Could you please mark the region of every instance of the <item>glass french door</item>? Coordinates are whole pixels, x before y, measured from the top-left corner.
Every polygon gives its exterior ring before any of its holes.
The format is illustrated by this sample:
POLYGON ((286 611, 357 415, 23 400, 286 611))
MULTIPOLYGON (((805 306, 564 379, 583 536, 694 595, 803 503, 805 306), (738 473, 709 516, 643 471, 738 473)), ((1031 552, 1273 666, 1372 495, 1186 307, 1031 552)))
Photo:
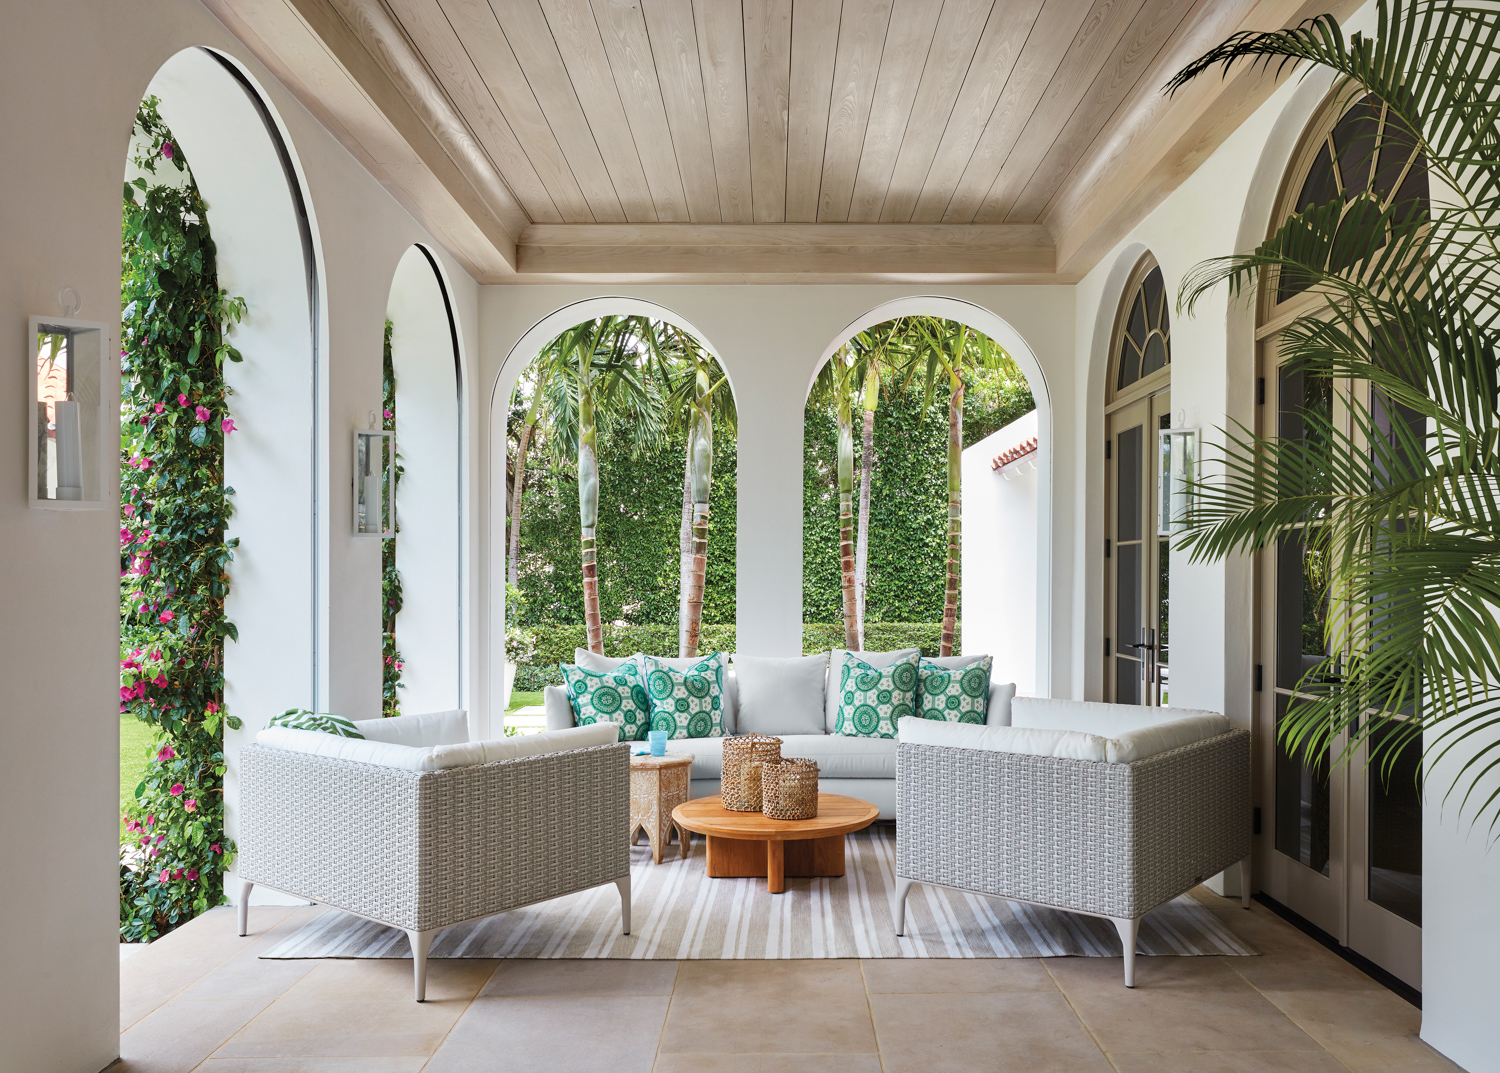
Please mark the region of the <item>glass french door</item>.
POLYGON ((1170 427, 1170 391, 1162 391, 1114 409, 1107 415, 1106 490, 1106 582, 1105 699, 1119 703, 1155 706, 1168 704, 1168 553, 1169 537, 1159 532, 1156 504, 1160 473, 1159 430, 1170 427))
MULTIPOLYGON (((1418 989, 1421 984, 1421 817, 1419 785, 1420 740, 1408 744, 1392 767, 1368 764, 1364 745, 1345 763, 1334 763, 1349 743, 1342 734, 1314 755, 1305 747, 1289 751, 1276 736, 1296 698, 1313 695, 1326 680, 1311 673, 1328 657, 1325 628, 1329 613, 1326 568, 1314 517, 1258 555, 1259 583, 1255 710, 1262 817, 1257 849, 1259 887, 1351 949, 1418 989)), ((1310 440, 1319 435, 1314 413, 1346 430, 1353 428, 1346 399, 1357 390, 1387 430, 1391 420, 1413 420, 1412 414, 1388 414, 1368 385, 1308 377, 1283 365, 1277 336, 1273 334, 1260 345, 1265 391, 1259 422, 1261 435, 1310 440)))

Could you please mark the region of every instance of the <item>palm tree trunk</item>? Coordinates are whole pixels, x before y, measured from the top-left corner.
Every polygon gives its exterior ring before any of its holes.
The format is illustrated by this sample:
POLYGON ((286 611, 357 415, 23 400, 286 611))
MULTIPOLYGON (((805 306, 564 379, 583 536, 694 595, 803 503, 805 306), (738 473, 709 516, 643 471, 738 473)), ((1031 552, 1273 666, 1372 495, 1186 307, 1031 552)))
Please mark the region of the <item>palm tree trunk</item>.
MULTIPOLYGON (((697 405, 697 414, 689 433, 690 480, 693 516, 687 614, 685 656, 698 656, 701 640, 702 612, 706 573, 706 561, 709 524, 713 447, 713 425, 706 398, 700 396, 697 405)), ((700 379, 700 386, 707 387, 706 382, 700 379)))
POLYGON ((594 422, 594 407, 592 397, 586 388, 580 401, 579 420, 578 476, 581 530, 581 558, 585 621, 588 647, 593 652, 603 655, 602 630, 597 575, 596 542, 599 484, 597 453, 597 432, 594 422))
POLYGON ((864 649, 865 616, 867 583, 869 540, 869 519, 874 458, 873 444, 875 412, 867 407, 863 411, 862 447, 859 498, 859 507, 855 562, 855 578, 857 605, 857 619, 859 626, 859 651, 864 649))
POLYGON ((838 469, 842 606, 846 649, 859 650, 860 631, 857 592, 855 578, 855 561, 853 513, 854 484, 853 479, 853 442, 849 402, 846 397, 838 403, 838 469))
POLYGON ((527 450, 535 427, 534 423, 527 423, 521 431, 515 462, 509 524, 510 524, 507 557, 507 580, 510 585, 516 585, 518 581, 518 568, 517 563, 519 551, 521 510, 523 495, 527 450))
POLYGON ((690 439, 685 454, 683 488, 679 535, 680 574, 679 587, 679 657, 688 656, 689 590, 691 586, 693 530, 692 471, 691 444, 690 439))
POLYGON ((940 649, 940 656, 952 656, 958 608, 961 535, 961 474, 963 385, 960 380, 953 389, 949 402, 948 468, 948 534, 946 560, 946 583, 940 649))

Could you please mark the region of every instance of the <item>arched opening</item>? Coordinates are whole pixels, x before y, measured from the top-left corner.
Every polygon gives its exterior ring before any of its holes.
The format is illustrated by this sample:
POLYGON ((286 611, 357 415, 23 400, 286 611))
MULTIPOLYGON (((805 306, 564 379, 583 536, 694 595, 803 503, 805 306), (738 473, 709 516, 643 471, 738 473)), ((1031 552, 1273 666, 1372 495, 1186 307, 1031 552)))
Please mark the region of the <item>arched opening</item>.
MULTIPOLYGON (((199 534, 205 547, 232 548, 232 557, 217 584, 223 617, 234 626, 222 646, 223 695, 206 702, 184 689, 180 703, 164 694, 154 710, 205 728, 223 751, 223 827, 204 849, 219 855, 231 852, 236 830, 236 754, 275 711, 320 707, 320 639, 327 630, 319 615, 318 446, 323 407, 319 386, 319 282, 313 225, 294 160, 278 121, 247 74, 229 58, 207 49, 191 47, 168 59, 146 88, 174 142, 186 154, 211 227, 218 287, 244 302, 245 314, 227 338, 244 360, 223 365, 223 414, 197 400, 191 383, 182 386, 180 423, 222 436, 222 487, 234 490, 221 535, 199 534)), ((207 873, 185 858, 167 874, 183 919, 220 897, 217 875, 210 891, 207 873)), ((149 763, 174 762, 158 753, 149 763)))
POLYGON ((735 527, 737 462, 733 390, 717 354, 693 326, 663 307, 635 300, 603 297, 563 308, 540 321, 516 344, 501 371, 491 403, 493 556, 491 608, 506 613, 508 706, 516 711, 539 704, 541 687, 558 683, 557 663, 572 662, 575 648, 669 656, 734 651, 736 564, 735 527), (595 438, 584 457, 583 432, 591 415, 595 438), (587 387, 581 370, 593 354, 587 387))
POLYGON ((1050 685, 1050 407, 1036 355, 1012 327, 990 311, 955 299, 922 296, 886 303, 856 320, 825 351, 810 388, 804 435, 804 649, 846 648, 859 639, 868 651, 914 647, 940 652, 947 633, 952 654, 991 654, 993 680, 1015 682, 1022 693, 1048 692, 1050 685), (955 371, 964 388, 957 414, 950 404, 955 371), (933 359, 931 348, 946 346, 953 368, 933 359), (849 409, 847 432, 841 431, 840 406, 849 409), (839 442, 845 434, 848 451, 841 468, 839 442), (950 485, 949 440, 954 462, 950 485), (865 451, 866 428, 873 450, 865 451))
MULTIPOLYGON (((1422 738, 1414 735, 1398 751, 1372 759, 1370 746, 1399 731, 1404 715, 1383 713, 1376 733, 1359 743, 1342 731, 1315 753, 1305 744, 1289 750, 1277 734, 1300 701, 1317 696, 1327 660, 1337 658, 1344 667, 1353 651, 1329 647, 1328 621, 1338 617, 1318 515, 1310 515, 1256 555, 1256 621, 1252 658, 1258 669, 1253 714, 1267 815, 1257 847, 1258 879, 1267 893, 1413 987, 1421 987, 1423 879, 1421 769, 1422 738), (1336 760, 1348 748, 1350 763, 1336 760)), ((1428 429, 1423 416, 1391 400, 1367 381, 1318 374, 1298 359, 1298 333, 1287 328, 1331 317, 1328 291, 1292 273, 1270 271, 1261 277, 1256 313, 1257 434, 1314 454, 1353 451, 1374 458, 1397 458, 1423 441, 1428 429)), ((1380 227, 1423 221, 1428 213, 1428 174, 1418 146, 1380 100, 1334 91, 1314 111, 1284 171, 1267 234, 1275 236, 1298 215, 1334 211, 1334 235, 1343 236, 1346 227, 1369 228, 1373 207, 1388 213, 1380 227)), ((1346 249, 1368 243, 1330 243, 1322 265, 1335 274, 1355 263, 1346 249)))
POLYGON ((396 536, 387 541, 384 580, 388 600, 399 591, 399 612, 394 616, 385 659, 399 659, 400 669, 388 664, 385 674, 400 683, 386 707, 413 713, 462 708, 462 550, 461 546, 462 474, 462 385, 458 339, 448 291, 431 254, 421 246, 411 246, 397 265, 388 300, 390 371, 384 425, 394 430, 401 469, 396 501, 396 536))
POLYGON ((1149 253, 1141 258, 1129 276, 1116 314, 1105 386, 1106 461, 1104 494, 1105 540, 1105 645, 1104 696, 1107 701, 1155 706, 1168 703, 1168 659, 1169 537, 1159 523, 1156 508, 1159 481, 1159 432, 1172 427, 1170 300, 1161 268, 1149 253))

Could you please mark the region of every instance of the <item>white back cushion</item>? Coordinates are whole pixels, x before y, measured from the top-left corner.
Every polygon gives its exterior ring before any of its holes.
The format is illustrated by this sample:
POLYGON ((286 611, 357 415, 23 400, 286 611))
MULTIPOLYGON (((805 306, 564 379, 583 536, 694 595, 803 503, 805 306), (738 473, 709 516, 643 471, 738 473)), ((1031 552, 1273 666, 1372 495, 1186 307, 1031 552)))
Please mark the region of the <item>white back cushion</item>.
POLYGON ((993 678, 990 683, 985 722, 987 726, 1012 726, 1012 705, 1016 692, 1016 683, 999 682, 993 678))
POLYGON ((736 720, 737 732, 779 736, 820 734, 824 732, 826 657, 821 653, 810 656, 782 658, 758 657, 736 654, 735 661, 741 707, 736 720))
POLYGON ((1148 727, 1195 717, 1210 717, 1224 721, 1224 729, 1228 729, 1227 719, 1216 713, 1195 709, 1131 705, 1030 697, 1015 697, 1011 704, 1011 725, 1019 727, 1076 730, 1107 737, 1115 737, 1148 727))
POLYGON ((637 657, 634 655, 622 658, 609 657, 594 653, 590 649, 574 648, 574 664, 584 669, 598 673, 604 673, 616 670, 623 664, 636 661, 637 657))
POLYGON ((257 734, 256 743, 274 748, 409 770, 434 771, 613 743, 618 737, 619 725, 609 723, 597 723, 581 727, 489 741, 419 747, 378 741, 344 738, 336 735, 279 727, 266 728, 257 734))
POLYGON ((397 717, 355 721, 353 725, 369 740, 420 747, 461 744, 469 740, 467 714, 463 709, 443 712, 406 715, 397 717))
POLYGON ((898 741, 907 743, 1105 762, 1107 758, 1107 741, 1099 736, 1080 732, 954 723, 908 716, 899 721, 898 741))
POLYGON ((1127 763, 1225 733, 1230 729, 1229 721, 1224 716, 1208 713, 1144 727, 1120 734, 1109 740, 1107 745, 1108 761, 1118 763, 1127 763))

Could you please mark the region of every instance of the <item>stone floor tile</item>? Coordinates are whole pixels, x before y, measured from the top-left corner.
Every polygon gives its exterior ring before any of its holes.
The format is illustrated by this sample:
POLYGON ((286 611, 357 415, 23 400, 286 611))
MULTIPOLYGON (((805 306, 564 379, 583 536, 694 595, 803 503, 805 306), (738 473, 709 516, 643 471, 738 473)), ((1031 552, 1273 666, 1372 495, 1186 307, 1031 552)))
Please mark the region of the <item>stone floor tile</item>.
POLYGON ((1172 1051, 1316 1051, 1319 1044, 1262 995, 1242 982, 1239 987, 1212 986, 1194 987, 1190 981, 1182 981, 1179 986, 1139 986, 1128 990, 1117 979, 1113 986, 1099 986, 1097 979, 1087 979, 1081 974, 1070 975, 1054 972, 1065 996, 1105 1052, 1172 1051))
POLYGON ((432 1055, 468 1005, 468 999, 453 998, 416 1003, 408 993, 400 999, 372 998, 364 995, 342 998, 299 993, 300 983, 271 1005, 214 1053, 214 1057, 392 1057, 432 1055))
POLYGON ((866 959, 862 964, 867 990, 871 993, 987 993, 1017 991, 1056 991, 1056 984, 1038 959, 888 959, 866 959))
POLYGON ((1109 1057, 1118 1073, 1347 1073, 1346 1067, 1326 1051, 1298 1052, 1291 1061, 1286 1051, 1203 1051, 1110 1053, 1109 1057))
POLYGON ((1111 1066, 1061 994, 1040 992, 1014 992, 1001 994, 871 995, 870 999, 885 1073, 1010 1073, 1105 1073, 1111 1066))
POLYGON ((1354 1073, 1459 1073, 1461 1068, 1419 1039, 1421 1012, 1390 991, 1373 992, 1313 991, 1266 992, 1266 997, 1354 1073))
POLYGON ((677 974, 677 962, 649 960, 562 959, 556 960, 511 959, 501 961, 479 994, 489 997, 512 996, 576 996, 671 995, 677 974))
POLYGON ((186 1000, 261 999, 267 1004, 279 997, 314 969, 319 962, 308 960, 270 960, 259 958, 259 948, 251 948, 236 954, 183 990, 179 997, 186 1000))
POLYGON ((122 1064, 111 1067, 112 1073, 183 1073, 195 1068, 265 1008, 266 1003, 250 1000, 197 1002, 174 1000, 163 1004, 122 1034, 120 1043, 122 1064))
MULTIPOLYGON (((1207 956, 1191 957, 1137 955, 1135 962, 1136 975, 1134 991, 1252 991, 1245 981, 1231 965, 1249 958, 1207 956)), ((1123 958, 1074 957, 1045 958, 1044 967, 1065 993, 1087 990, 1125 993, 1123 958)))
POLYGON ((883 1073, 879 1054, 744 1054, 682 1053, 659 1055, 653 1073, 883 1073))
POLYGON ((539 997, 475 998, 424 1069, 424 1073, 472 1073, 477 1070, 501 1069, 508 1073, 647 1073, 653 1066, 669 999, 660 995, 604 998, 539 997))
POLYGON ((662 1053, 757 1052, 870 1053, 877 1050, 859 961, 851 960, 733 961, 684 961, 679 968, 676 987, 661 1044, 662 1053))
MULTIPOLYGON (((295 984, 292 993, 300 1000, 309 1001, 350 999, 358 997, 381 1001, 407 1000, 414 1003, 414 972, 412 959, 331 958, 311 961, 312 969, 295 984)), ((470 999, 476 996, 496 969, 498 961, 486 959, 429 959, 427 969, 426 996, 427 1002, 470 999)))
POLYGON ((1238 937, 1259 952, 1260 956, 1226 959, 1228 965, 1260 990, 1383 990, 1384 986, 1257 902, 1247 911, 1239 908, 1238 904, 1210 895, 1223 905, 1208 905, 1222 923, 1238 937))
POLYGON ((211 1058, 198 1067, 195 1073, 420 1073, 427 1060, 424 1055, 392 1058, 348 1057, 322 1058, 211 1058))

